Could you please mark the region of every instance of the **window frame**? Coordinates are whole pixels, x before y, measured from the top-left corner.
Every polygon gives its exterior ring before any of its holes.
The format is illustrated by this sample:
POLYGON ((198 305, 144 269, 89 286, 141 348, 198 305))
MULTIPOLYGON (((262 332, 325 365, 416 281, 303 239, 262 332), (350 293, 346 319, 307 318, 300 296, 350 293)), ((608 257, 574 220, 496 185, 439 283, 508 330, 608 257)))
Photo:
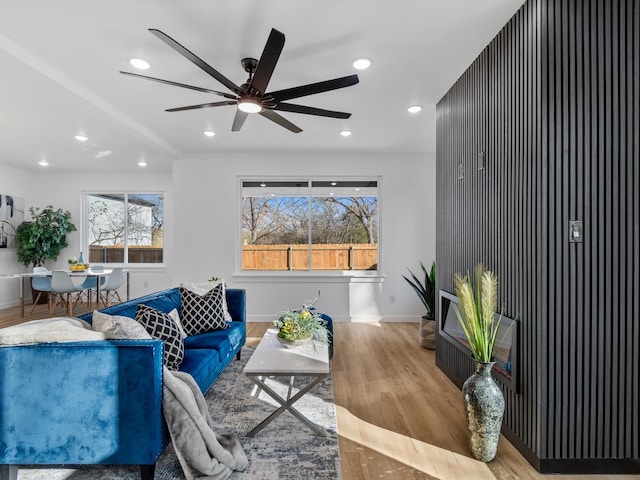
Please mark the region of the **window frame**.
MULTIPOLYGON (((265 175, 255 176, 237 176, 237 210, 236 219, 238 223, 236 231, 235 254, 235 272, 233 276, 240 280, 247 278, 254 280, 262 279, 266 281, 289 281, 294 279, 298 281, 316 281, 320 278, 330 282, 339 278, 348 280, 357 277, 380 278, 384 277, 382 270, 381 254, 382 236, 382 176, 353 176, 341 175, 337 176, 299 175, 265 175), (310 264, 307 270, 243 270, 242 266, 243 226, 243 182, 281 182, 304 181, 311 185, 306 196, 311 204, 311 192, 313 188, 313 182, 376 182, 377 196, 377 270, 312 270, 310 264)), ((311 224, 310 226, 308 244, 310 249, 312 245, 311 224)))
MULTIPOLYGON (((163 244, 162 248, 163 254, 163 262, 159 263, 132 263, 128 262, 128 226, 125 224, 125 231, 124 262, 98 262, 110 267, 142 268, 147 269, 162 268, 166 268, 166 264, 164 260, 167 252, 166 239, 167 238, 166 227, 167 196, 165 190, 130 189, 114 190, 110 189, 108 190, 87 190, 82 192, 81 238, 81 251, 85 253, 87 262, 89 262, 90 253, 89 236, 89 197, 93 195, 95 196, 106 195, 135 195, 159 195, 163 197, 163 244)), ((125 213, 128 203, 128 199, 125 203, 125 213)))

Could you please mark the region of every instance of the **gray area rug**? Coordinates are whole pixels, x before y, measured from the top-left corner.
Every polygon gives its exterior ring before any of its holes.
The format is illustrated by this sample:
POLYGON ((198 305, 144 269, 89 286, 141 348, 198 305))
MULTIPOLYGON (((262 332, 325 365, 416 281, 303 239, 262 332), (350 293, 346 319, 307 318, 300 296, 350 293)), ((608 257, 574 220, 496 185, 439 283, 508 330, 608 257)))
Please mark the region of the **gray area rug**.
MULTIPOLYGON (((244 472, 234 472, 229 479, 238 480, 334 480, 341 478, 332 377, 327 378, 294 404, 299 411, 327 433, 327 437, 320 437, 286 411, 252 438, 244 435, 276 409, 276 402, 263 392, 257 392, 257 386, 243 375, 244 364, 253 352, 253 347, 244 347, 242 353, 242 361, 232 361, 207 393, 206 398, 212 418, 219 431, 232 430, 239 434, 244 450, 249 460, 249 468, 244 472)), ((20 468, 17 480, 139 480, 139 470, 135 467, 115 467, 91 466, 75 470, 57 469, 20 468)), ((168 445, 157 461, 155 480, 185 479, 172 445, 168 445)), ((285 398, 288 385, 286 379, 271 378, 266 383, 285 398)), ((296 379, 296 385, 302 386, 307 383, 307 378, 296 379)))

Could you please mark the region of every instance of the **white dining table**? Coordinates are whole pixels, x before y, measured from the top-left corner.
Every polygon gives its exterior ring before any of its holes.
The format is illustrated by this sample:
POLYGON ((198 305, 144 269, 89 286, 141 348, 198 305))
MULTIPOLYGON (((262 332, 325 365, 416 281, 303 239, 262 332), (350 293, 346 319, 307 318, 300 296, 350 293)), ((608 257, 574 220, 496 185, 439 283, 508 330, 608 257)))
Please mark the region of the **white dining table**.
MULTIPOLYGON (((105 268, 106 269, 94 270, 90 268, 80 271, 76 271, 66 270, 70 277, 96 277, 96 304, 99 308, 100 290, 100 283, 99 279, 102 277, 107 277, 112 273, 113 269, 105 268)), ((27 272, 14 275, 22 278, 20 285, 20 294, 21 316, 24 317, 25 293, 27 290, 27 279, 29 278, 46 276, 51 277, 52 275, 52 271, 44 272, 27 272)), ((126 277, 126 297, 128 301, 130 298, 130 293, 129 270, 122 270, 126 277)))

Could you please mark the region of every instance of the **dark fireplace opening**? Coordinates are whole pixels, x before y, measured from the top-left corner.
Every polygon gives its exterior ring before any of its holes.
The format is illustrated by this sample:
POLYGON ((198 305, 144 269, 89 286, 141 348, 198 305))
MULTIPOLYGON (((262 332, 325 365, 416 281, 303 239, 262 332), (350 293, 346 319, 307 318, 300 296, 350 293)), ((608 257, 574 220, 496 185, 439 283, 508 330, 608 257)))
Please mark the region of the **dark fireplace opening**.
MULTIPOLYGON (((494 378, 513 391, 518 393, 517 382, 518 352, 517 346, 518 332, 518 324, 516 320, 502 315, 500 322, 494 352, 496 362, 492 370, 494 378)), ((456 347, 471 357, 471 350, 461 327, 453 304, 459 305, 459 301, 456 296, 440 289, 439 294, 439 319, 438 323, 440 335, 456 347)), ((496 320, 501 316, 497 313, 496 320)))

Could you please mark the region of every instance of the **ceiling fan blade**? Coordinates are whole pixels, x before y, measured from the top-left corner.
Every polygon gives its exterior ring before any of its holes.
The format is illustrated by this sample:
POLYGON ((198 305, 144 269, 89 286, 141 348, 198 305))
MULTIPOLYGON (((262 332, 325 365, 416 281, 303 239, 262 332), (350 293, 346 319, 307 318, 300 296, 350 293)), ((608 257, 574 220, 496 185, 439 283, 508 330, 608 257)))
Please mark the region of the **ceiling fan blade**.
POLYGON ((237 108, 232 127, 232 132, 235 132, 240 131, 245 121, 248 116, 248 113, 244 112, 237 108))
POLYGON ((239 95, 243 94, 242 90, 237 85, 220 73, 189 50, 163 32, 157 29, 149 29, 150 32, 193 63, 225 86, 230 90, 239 95))
POLYGON ((257 66, 250 84, 250 88, 257 90, 259 94, 263 94, 265 91, 275 68, 284 46, 285 40, 285 35, 277 30, 272 28, 257 66))
POLYGON ((315 83, 291 88, 268 93, 268 95, 272 96, 275 102, 279 102, 291 99, 343 88, 357 84, 359 82, 358 75, 352 75, 325 81, 315 83))
POLYGON ((258 113, 268 119, 289 130, 294 133, 298 133, 302 132, 302 129, 290 122, 280 115, 273 111, 268 109, 264 109, 258 113))
POLYGON ((185 88, 202 92, 207 93, 211 93, 225 97, 225 98, 234 99, 237 97, 231 94, 205 88, 189 85, 171 81, 148 76, 133 73, 122 71, 120 71, 121 74, 138 78, 140 78, 157 82, 164 84, 185 88))
POLYGON ((274 110, 285 111, 295 113, 314 115, 325 117, 337 118, 342 119, 347 119, 351 117, 351 113, 342 112, 326 110, 313 107, 306 106, 293 104, 283 103, 278 103, 274 108, 274 110))
POLYGON ((190 106, 178 107, 167 109, 164 111, 170 112, 174 112, 190 110, 213 107, 232 105, 236 105, 238 101, 232 101, 228 100, 224 101, 209 103, 194 105, 190 106))

